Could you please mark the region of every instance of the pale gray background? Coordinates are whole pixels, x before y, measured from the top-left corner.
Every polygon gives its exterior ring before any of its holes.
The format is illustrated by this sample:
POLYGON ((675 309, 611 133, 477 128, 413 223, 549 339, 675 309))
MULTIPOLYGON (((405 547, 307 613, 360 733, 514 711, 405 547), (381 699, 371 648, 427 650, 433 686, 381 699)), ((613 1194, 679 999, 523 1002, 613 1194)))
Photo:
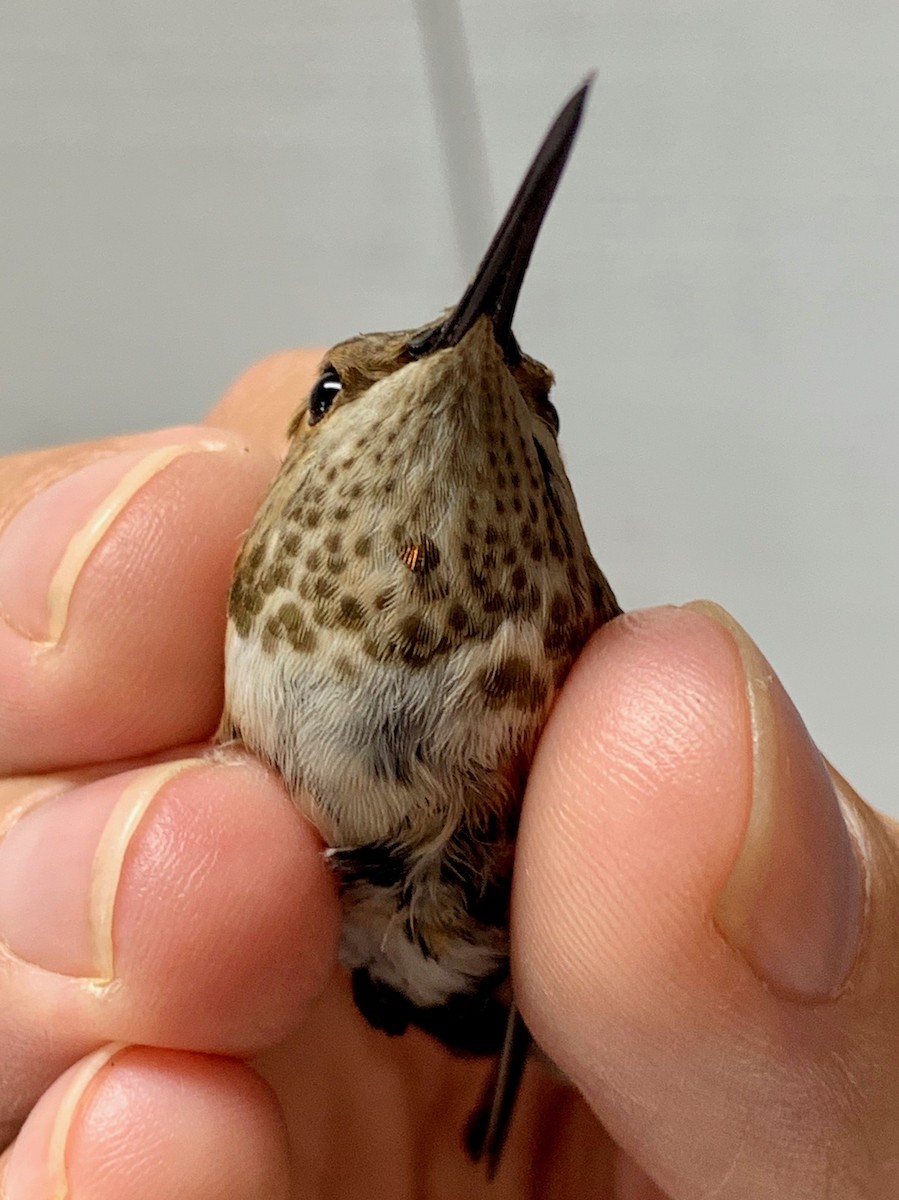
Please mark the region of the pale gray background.
POLYGON ((773 660, 824 748, 872 800, 899 813, 896 774, 899 404, 899 7, 894 0, 849 4, 824 0, 462 1, 474 95, 467 96, 451 0, 386 0, 342 5, 324 0, 159 0, 144 2, 39 0, 0 11, 0 364, 0 450, 195 419, 246 364, 287 344, 329 342, 364 328, 415 325, 452 301, 469 271, 488 220, 505 204, 551 114, 590 66, 601 71, 587 120, 531 269, 517 325, 522 344, 556 369, 565 447, 594 547, 626 606, 715 596, 743 621, 773 660), (476 112, 479 108, 494 200, 483 191, 476 112), (456 94, 455 113, 435 113, 431 99, 456 94), (447 163, 456 185, 457 230, 447 192, 447 163))

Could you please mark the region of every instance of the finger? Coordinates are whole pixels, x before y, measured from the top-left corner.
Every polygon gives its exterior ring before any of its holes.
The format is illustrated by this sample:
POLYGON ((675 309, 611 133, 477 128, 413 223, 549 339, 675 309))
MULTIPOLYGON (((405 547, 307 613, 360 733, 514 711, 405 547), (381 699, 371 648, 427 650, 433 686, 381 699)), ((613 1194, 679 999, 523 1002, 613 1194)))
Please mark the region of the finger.
POLYGON ((235 382, 205 419, 208 425, 230 430, 282 457, 286 446, 286 431, 293 415, 306 396, 317 375, 322 355, 321 349, 295 349, 272 356, 251 367, 235 382))
POLYGON ((854 1180, 864 1180, 866 1197, 893 1195, 899 1099, 899 927, 899 848, 893 825, 869 811, 839 779, 836 789, 790 701, 760 653, 722 611, 666 610, 626 616, 600 631, 577 664, 551 717, 532 770, 521 826, 513 918, 516 987, 525 1018, 548 1052, 579 1087, 612 1134, 659 1188, 676 1199, 704 1194, 728 1197, 856 1195, 854 1180))
POLYGON ((137 1042, 218 1053, 245 1053, 274 1043, 297 1024, 334 967, 338 929, 338 905, 316 836, 288 799, 278 778, 247 756, 225 761, 171 761, 71 788, 63 778, 5 784, 0 797, 0 1124, 21 1118, 52 1079, 89 1050, 108 1041, 137 1042))
POLYGON ((4 1200, 41 1200, 48 1196, 90 1197, 97 1200, 242 1200, 279 1200, 290 1195, 289 1160, 282 1120, 269 1089, 248 1067, 228 1060, 136 1047, 111 1047, 98 1051, 69 1070, 43 1096, 5 1158, 0 1184, 4 1200))
POLYGON ((226 596, 236 550, 277 464, 265 450, 251 451, 243 440, 225 432, 172 430, 133 441, 113 455, 90 448, 67 447, 41 455, 0 462, 0 495, 26 499, 0 530, 0 774, 31 773, 79 764, 141 755, 208 736, 220 717, 226 596))
MULTIPOLYGON (((188 425, 138 434, 128 434, 21 452, 0 458, 0 529, 35 495, 84 466, 116 454, 142 449, 160 448, 173 444, 191 444, 210 440, 209 431, 201 426, 188 425)), ((236 439, 235 446, 243 445, 243 439, 236 439)))

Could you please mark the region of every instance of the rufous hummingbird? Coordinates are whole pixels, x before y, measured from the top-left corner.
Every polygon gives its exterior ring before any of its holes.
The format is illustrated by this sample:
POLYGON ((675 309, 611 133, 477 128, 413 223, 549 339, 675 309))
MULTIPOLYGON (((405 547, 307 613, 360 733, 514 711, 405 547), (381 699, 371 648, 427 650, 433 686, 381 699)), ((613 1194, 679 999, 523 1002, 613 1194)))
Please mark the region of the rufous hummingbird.
POLYGON ((589 79, 568 101, 550 128, 475 275, 456 306, 418 329, 356 336, 333 346, 289 426, 290 448, 240 551, 229 596, 223 739, 237 739, 280 771, 296 803, 321 833, 340 886, 344 914, 341 959, 351 973, 356 1004, 372 1025, 393 1035, 417 1025, 459 1052, 497 1056, 482 1106, 468 1129, 468 1149, 495 1171, 530 1040, 512 999, 509 972, 509 905, 515 836, 529 765, 542 727, 569 668, 592 631, 621 611, 589 548, 559 449, 550 370, 521 350, 512 331, 513 314, 532 250, 572 145, 590 84, 589 79))

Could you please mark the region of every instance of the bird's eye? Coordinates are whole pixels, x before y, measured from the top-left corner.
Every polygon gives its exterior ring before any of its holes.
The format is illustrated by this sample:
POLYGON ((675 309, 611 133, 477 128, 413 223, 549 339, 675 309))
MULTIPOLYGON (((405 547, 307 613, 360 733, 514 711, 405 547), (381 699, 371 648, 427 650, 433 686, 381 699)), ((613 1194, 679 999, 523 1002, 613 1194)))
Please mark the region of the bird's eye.
POLYGON ((314 425, 323 418, 332 406, 343 385, 339 375, 332 366, 327 366, 313 388, 309 400, 309 424, 314 425))

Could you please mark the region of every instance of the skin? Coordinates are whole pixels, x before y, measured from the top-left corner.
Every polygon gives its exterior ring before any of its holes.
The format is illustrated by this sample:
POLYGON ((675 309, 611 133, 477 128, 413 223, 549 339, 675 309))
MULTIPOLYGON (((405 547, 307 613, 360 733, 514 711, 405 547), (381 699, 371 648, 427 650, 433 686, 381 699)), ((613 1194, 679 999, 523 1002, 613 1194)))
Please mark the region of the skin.
MULTIPOLYGON (((811 768, 775 783, 792 821, 774 821, 763 854, 745 859, 753 783, 743 649, 718 617, 682 608, 631 614, 608 625, 590 642, 562 692, 538 749, 523 812, 513 909, 513 966, 521 1008, 537 1038, 580 1091, 530 1068, 500 1175, 490 1188, 458 1149, 459 1130, 484 1077, 484 1063, 458 1061, 415 1030, 394 1042, 368 1028, 355 1011, 335 966, 339 907, 314 833, 289 803, 277 778, 246 756, 207 757, 221 705, 223 616, 232 557, 274 470, 290 413, 310 383, 318 352, 288 352, 251 369, 199 426, 13 456, 0 462, 0 530, 32 498, 79 468, 125 450, 147 451, 216 437, 225 450, 181 455, 138 489, 93 550, 71 591, 64 633, 54 648, 40 648, 13 627, 27 598, 20 590, 0 623, 0 835, 42 882, 28 898, 37 920, 9 934, 13 885, 0 879, 0 1161, 3 1200, 242 1197, 595 1197, 616 1199, 867 1197, 896 1195, 899 1170, 899 837, 894 823, 868 808, 839 780, 840 800, 851 821, 865 902, 847 943, 852 874, 824 836, 826 773, 795 711, 784 697, 771 716, 795 761, 811 768), (94 861, 94 878, 119 882, 112 907, 93 909, 93 938, 82 897, 56 888, 68 869, 87 885, 97 832, 126 789, 162 780, 120 857, 94 861), (733 906, 785 913, 762 947, 747 943, 733 906), (834 901, 796 903, 797 878, 816 897, 817 880, 848 879, 834 901), (15 810, 44 796, 31 838, 5 828, 15 810), (835 945, 823 968, 805 962, 805 943, 835 945), (779 862, 759 899, 753 863, 779 862), (61 847, 87 846, 80 868, 54 859, 61 847), (97 935, 98 913, 111 911, 111 937, 97 935), (25 962, 21 950, 38 948, 43 967, 25 962), (184 771, 158 765, 202 756, 184 771)), ((35 554, 58 530, 59 514, 34 533, 35 554)))

